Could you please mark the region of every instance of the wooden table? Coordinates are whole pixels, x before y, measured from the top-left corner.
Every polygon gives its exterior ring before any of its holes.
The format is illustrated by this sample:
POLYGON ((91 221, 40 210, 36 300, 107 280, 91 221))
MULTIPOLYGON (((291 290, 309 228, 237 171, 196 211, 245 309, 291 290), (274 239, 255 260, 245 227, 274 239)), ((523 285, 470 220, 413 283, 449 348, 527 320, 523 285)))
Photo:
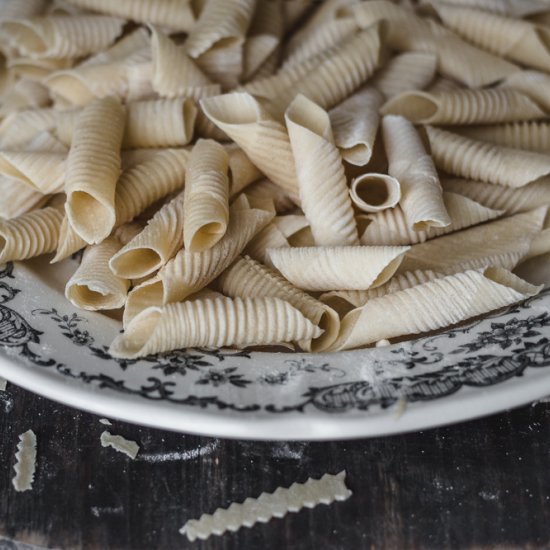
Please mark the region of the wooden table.
POLYGON ((306 549, 333 550, 424 548, 550 548, 550 404, 541 403, 460 425, 393 437, 330 443, 232 441, 181 435, 113 421, 112 432, 140 442, 141 450, 136 461, 99 444, 100 433, 106 428, 97 417, 62 406, 8 384, 7 392, 0 392, 0 536, 0 550, 30 548, 25 544, 66 549, 172 549, 176 548, 262 550, 306 549), (203 542, 190 543, 177 531, 187 520, 239 500, 329 472, 334 473, 347 469, 347 483, 354 493, 349 500, 306 510, 203 542), (16 494, 11 484, 17 436, 31 427, 39 439, 37 474, 33 491, 16 494))

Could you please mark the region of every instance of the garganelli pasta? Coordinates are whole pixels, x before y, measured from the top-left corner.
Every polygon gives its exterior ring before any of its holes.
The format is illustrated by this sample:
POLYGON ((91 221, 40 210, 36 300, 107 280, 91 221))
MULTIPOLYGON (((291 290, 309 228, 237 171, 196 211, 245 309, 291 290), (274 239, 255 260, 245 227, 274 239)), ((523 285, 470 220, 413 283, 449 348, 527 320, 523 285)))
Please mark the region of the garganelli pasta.
POLYGON ((125 361, 187 347, 230 347, 274 351, 329 352, 390 343, 461 323, 534 296, 550 278, 550 3, 539 0, 164 0, 10 0, 0 5, 0 263, 46 256, 46 262, 62 262, 74 272, 63 280, 66 298, 76 307, 121 318, 124 331, 113 336, 110 354, 125 361))

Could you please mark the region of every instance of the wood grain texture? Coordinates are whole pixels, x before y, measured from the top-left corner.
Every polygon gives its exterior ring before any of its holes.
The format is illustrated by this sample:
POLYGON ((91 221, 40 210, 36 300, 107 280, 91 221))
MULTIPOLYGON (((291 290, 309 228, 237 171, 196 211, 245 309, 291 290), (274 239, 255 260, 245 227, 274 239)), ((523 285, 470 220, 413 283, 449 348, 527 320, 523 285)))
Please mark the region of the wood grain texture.
POLYGON ((8 384, 7 392, 0 392, 0 548, 26 549, 1 537, 50 548, 97 550, 188 548, 206 550, 302 549, 345 550, 351 549, 548 548, 550 544, 550 404, 541 403, 459 425, 392 437, 329 443, 231 441, 180 435, 114 421, 109 431, 139 442, 141 449, 135 461, 100 446, 99 437, 104 428, 95 415, 74 411, 8 384), (350 500, 301 512, 202 542, 191 543, 177 531, 186 520, 275 488, 346 469, 348 487, 354 492, 350 500), (14 493, 11 483, 17 435, 31 427, 39 438, 37 471, 32 492, 14 493))

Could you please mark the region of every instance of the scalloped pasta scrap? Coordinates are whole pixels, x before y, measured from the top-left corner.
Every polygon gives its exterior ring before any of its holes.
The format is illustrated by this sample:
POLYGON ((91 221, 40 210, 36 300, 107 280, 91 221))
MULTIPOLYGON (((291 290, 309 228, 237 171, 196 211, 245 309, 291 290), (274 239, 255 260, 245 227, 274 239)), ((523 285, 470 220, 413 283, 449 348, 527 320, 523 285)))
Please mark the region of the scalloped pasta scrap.
POLYGON ((336 475, 326 474, 319 480, 309 478, 304 484, 294 483, 288 488, 278 488, 274 493, 263 493, 256 499, 248 498, 242 503, 233 503, 226 509, 219 508, 213 515, 204 514, 197 520, 188 520, 180 531, 191 541, 198 539, 204 540, 213 535, 221 535, 227 531, 236 531, 243 526, 250 527, 258 522, 266 523, 274 517, 282 518, 289 512, 296 512, 303 508, 313 508, 320 504, 330 504, 336 501, 342 501, 348 499, 352 494, 345 484, 346 471, 343 471, 336 475))
POLYGON ((107 431, 101 432, 100 440, 102 447, 110 447, 119 452, 125 454, 132 459, 135 459, 138 453, 140 448, 138 444, 119 435, 114 435, 107 431))
POLYGON ((34 480, 36 469, 36 459, 37 453, 36 449, 37 443, 37 439, 33 430, 28 430, 19 436, 19 442, 17 446, 17 451, 15 456, 16 460, 14 467, 16 474, 13 478, 12 483, 16 492, 21 492, 31 490, 34 480))

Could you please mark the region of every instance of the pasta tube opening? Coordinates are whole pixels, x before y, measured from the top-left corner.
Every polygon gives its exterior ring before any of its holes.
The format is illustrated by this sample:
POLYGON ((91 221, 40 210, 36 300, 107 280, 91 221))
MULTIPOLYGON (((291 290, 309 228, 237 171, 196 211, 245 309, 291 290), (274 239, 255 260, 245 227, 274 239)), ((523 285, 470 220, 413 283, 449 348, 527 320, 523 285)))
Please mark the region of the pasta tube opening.
POLYGON ((401 191, 400 184, 398 180, 388 175, 375 173, 361 175, 353 181, 350 191, 350 195, 353 202, 360 210, 367 212, 377 212, 397 205, 401 197, 401 191))

